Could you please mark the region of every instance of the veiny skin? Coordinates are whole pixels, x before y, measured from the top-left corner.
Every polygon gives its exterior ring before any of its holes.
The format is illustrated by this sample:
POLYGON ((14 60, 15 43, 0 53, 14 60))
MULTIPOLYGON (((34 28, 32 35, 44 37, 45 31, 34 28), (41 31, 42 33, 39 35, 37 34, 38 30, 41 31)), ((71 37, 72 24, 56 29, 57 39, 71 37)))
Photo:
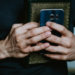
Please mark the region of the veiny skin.
POLYGON ((21 58, 26 56, 29 55, 30 52, 39 51, 43 49, 45 49, 47 51, 52 52, 57 54, 46 54, 44 55, 50 58, 50 59, 61 60, 67 60, 65 61, 71 60, 75 60, 75 37, 72 32, 71 32, 68 30, 62 25, 57 24, 52 22, 48 22, 47 21, 46 26, 42 27, 39 27, 39 24, 35 22, 29 22, 31 23, 23 24, 15 24, 13 25, 11 30, 10 33, 5 40, 1 40, 0 43, 0 59, 3 59, 8 57, 12 57, 21 58), (55 30, 61 33, 62 36, 60 37, 56 36, 51 33, 51 30, 55 30), (41 39, 42 40, 44 39, 48 41, 47 43, 40 43, 41 39), (56 46, 50 45, 49 41, 50 42, 58 44, 58 46, 56 46), (36 45, 33 45, 34 44, 36 45))
POLYGON ((75 60, 75 37, 72 32, 71 32, 65 28, 63 25, 60 25, 52 22, 48 22, 45 24, 50 27, 52 30, 55 30, 61 33, 62 35, 61 37, 58 37, 54 35, 52 33, 50 37, 48 37, 46 40, 50 42, 58 44, 58 46, 52 46, 51 44, 48 48, 46 48, 47 51, 56 53, 56 54, 48 54, 46 56, 52 59, 55 59, 55 60, 75 60), (56 52, 58 52, 56 53, 56 52), (58 54, 57 54, 58 53, 58 54))
POLYGON ((45 39, 51 35, 51 34, 50 30, 48 26, 41 27, 37 27, 39 26, 39 24, 34 22, 29 22, 31 23, 23 24, 14 24, 11 29, 10 33, 5 40, 0 41, 0 59, 3 59, 8 57, 12 57, 21 58, 27 56, 30 52, 39 51, 48 47, 49 47, 49 43, 45 43, 40 45, 40 41, 44 39, 45 39), (33 47, 32 44, 35 44, 33 47))

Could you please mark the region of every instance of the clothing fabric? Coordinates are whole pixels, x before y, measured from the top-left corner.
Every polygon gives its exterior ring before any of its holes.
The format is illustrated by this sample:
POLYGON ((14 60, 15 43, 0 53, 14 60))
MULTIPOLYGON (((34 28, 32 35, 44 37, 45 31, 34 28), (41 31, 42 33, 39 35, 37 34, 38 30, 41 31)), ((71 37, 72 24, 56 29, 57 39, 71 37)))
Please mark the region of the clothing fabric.
POLYGON ((45 63, 41 64, 43 63, 39 64, 30 64, 32 65, 28 64, 28 58, 30 57, 26 57, 24 58, 9 58, 1 60, 0 61, 0 75, 68 75, 67 65, 66 62, 60 61, 61 62, 57 61, 59 62, 53 62, 45 63))
MULTIPOLYGON (((59 62, 52 62, 43 64, 29 65, 28 62, 28 57, 24 57, 26 58, 16 59, 18 58, 9 58, 1 60, 0 61, 0 75, 39 75, 37 74, 42 75, 67 75, 67 66, 66 62, 61 62, 63 61, 59 62)), ((1 33, 0 39, 3 39, 8 34, 11 28, 14 23, 24 23, 25 19, 24 20, 25 9, 24 11, 25 7, 25 1, 23 0, 0 0, 0 33, 1 31, 0 35, 1 33), (4 34, 4 37, 3 36, 4 34)), ((75 17, 73 17, 71 22, 74 22, 74 19, 75 17)), ((73 3, 75 3, 75 0, 73 0, 73 3)), ((73 14, 71 16, 75 14, 73 12, 73 14)), ((75 10, 73 7, 74 11, 75 11, 75 10)), ((74 8, 74 5, 73 6, 74 8)))
POLYGON ((4 39, 8 34, 9 33, 11 28, 14 23, 24 23, 24 19, 25 20, 24 18, 25 10, 24 11, 25 7, 25 6, 24 2, 25 4, 24 0, 0 0, 0 39, 4 39))
MULTIPOLYGON (((34 65, 36 64, 33 65, 30 65, 25 63, 21 63, 20 64, 20 59, 17 59, 18 62, 14 62, 13 59, 11 62, 10 59, 6 59, 8 60, 2 60, 5 62, 1 62, 0 65, 0 75, 68 75, 67 72, 67 68, 66 64, 62 63, 64 62, 58 63, 51 63, 39 64, 34 65)), ((23 62, 22 59, 21 60, 23 62)))

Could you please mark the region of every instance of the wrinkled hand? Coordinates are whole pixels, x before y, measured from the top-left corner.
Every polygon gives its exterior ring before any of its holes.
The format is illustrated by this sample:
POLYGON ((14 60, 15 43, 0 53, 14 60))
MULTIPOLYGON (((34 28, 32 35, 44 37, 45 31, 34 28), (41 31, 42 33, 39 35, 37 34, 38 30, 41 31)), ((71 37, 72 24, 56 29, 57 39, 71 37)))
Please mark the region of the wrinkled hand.
POLYGON ((75 60, 75 37, 72 32, 71 32, 64 27, 64 26, 51 22, 47 22, 46 26, 47 25, 48 26, 53 30, 55 30, 61 33, 63 35, 60 37, 56 36, 52 34, 51 35, 50 37, 46 39, 47 41, 58 44, 58 46, 55 46, 51 45, 46 49, 47 51, 55 53, 56 54, 46 54, 46 56, 52 59, 59 60, 75 60))
POLYGON ((28 23, 23 25, 24 24, 15 24, 13 25, 10 33, 7 38, 3 41, 2 40, 2 45, 0 49, 1 50, 0 53, 0 58, 2 59, 8 57, 15 57, 19 58, 27 56, 30 52, 33 52, 41 50, 46 48, 49 47, 49 43, 45 43, 40 45, 40 41, 49 37, 51 33, 50 34, 50 30, 49 27, 45 26, 43 27, 39 27, 38 28, 39 24, 34 22, 32 22, 28 23), (33 45, 34 44, 36 45, 33 45))

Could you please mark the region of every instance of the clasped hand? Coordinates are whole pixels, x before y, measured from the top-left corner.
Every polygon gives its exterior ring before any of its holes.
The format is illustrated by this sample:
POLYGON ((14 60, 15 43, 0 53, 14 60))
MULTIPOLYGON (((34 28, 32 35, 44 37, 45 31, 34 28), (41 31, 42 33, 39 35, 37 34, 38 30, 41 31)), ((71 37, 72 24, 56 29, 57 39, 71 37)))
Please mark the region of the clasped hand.
POLYGON ((75 37, 72 32, 71 32, 64 27, 64 26, 51 22, 47 22, 46 24, 47 25, 43 27, 39 27, 39 24, 34 22, 31 22, 29 23, 22 25, 24 24, 15 24, 13 25, 9 35, 7 37, 4 41, 3 45, 4 47, 4 49, 1 54, 4 52, 6 52, 4 56, 3 54, 2 57, 0 57, 1 58, 11 57, 15 57, 19 58, 24 57, 28 55, 30 54, 28 53, 39 51, 45 49, 46 51, 53 52, 53 54, 46 54, 44 55, 52 59, 59 60, 75 60, 75 37), (59 37, 55 35, 54 35, 50 32, 53 30, 55 30, 61 33, 61 37, 59 37), (43 43, 39 42, 42 40, 44 40, 44 39, 48 41, 49 42, 43 43), (49 43, 54 43, 58 45, 56 46, 54 46, 49 43))

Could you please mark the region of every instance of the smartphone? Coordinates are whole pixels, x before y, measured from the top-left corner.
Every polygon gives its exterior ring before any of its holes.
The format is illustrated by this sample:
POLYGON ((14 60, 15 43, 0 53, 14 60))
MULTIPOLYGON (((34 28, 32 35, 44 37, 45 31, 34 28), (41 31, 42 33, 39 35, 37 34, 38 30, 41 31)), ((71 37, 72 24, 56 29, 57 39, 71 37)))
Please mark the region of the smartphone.
POLYGON ((40 26, 45 26, 47 21, 54 22, 59 24, 64 25, 64 10, 62 9, 44 9, 40 10, 40 26))
MULTIPOLYGON (((40 10, 40 25, 41 27, 46 25, 46 22, 50 21, 48 22, 54 22, 59 24, 64 25, 64 10, 62 9, 44 9, 40 10)), ((62 35, 58 32, 54 30, 52 30, 52 33, 55 35, 60 36, 62 35)), ((41 54, 46 54, 50 53, 44 50, 39 52, 41 54)), ((41 42, 45 43, 43 42, 48 42, 44 40, 42 41, 41 42)), ((57 44, 51 43, 49 44, 55 45, 57 44)))

